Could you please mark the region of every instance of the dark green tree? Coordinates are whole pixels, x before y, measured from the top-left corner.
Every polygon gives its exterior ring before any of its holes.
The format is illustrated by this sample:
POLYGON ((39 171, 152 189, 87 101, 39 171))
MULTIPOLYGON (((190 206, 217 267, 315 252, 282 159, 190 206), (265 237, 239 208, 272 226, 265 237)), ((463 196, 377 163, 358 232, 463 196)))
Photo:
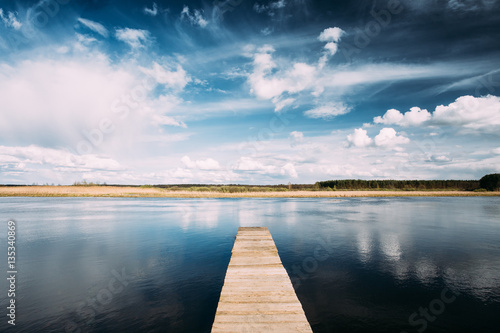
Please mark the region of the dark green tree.
POLYGON ((328 187, 340 190, 380 189, 401 190, 464 190, 471 191, 479 188, 479 181, 475 180, 365 180, 346 179, 342 180, 333 180, 316 182, 315 186, 317 190, 328 187))
POLYGON ((496 174, 490 174, 483 176, 480 180, 480 187, 485 189, 489 191, 495 191, 500 189, 500 174, 498 173, 496 174))

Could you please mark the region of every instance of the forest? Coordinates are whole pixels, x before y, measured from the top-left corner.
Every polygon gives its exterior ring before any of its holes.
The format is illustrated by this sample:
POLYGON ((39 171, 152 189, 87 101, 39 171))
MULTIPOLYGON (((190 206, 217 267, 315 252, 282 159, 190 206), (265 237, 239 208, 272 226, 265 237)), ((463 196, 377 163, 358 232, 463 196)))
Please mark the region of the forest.
POLYGON ((320 189, 343 190, 363 190, 368 189, 379 190, 461 190, 470 191, 480 189, 480 182, 477 180, 371 180, 349 179, 343 180, 335 180, 321 181, 316 183, 315 186, 320 189))

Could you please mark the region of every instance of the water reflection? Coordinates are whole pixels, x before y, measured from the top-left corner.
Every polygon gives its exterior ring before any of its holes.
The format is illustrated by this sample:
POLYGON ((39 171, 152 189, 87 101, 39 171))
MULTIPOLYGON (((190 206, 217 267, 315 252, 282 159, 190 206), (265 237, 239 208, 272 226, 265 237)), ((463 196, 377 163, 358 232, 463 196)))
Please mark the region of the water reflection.
POLYGON ((365 229, 359 229, 357 235, 357 242, 358 246, 359 258, 363 263, 367 263, 371 258, 372 245, 372 241, 370 237, 369 231, 365 229))
MULTIPOLYGON (((22 301, 24 316, 19 331, 64 331, 66 326, 74 324, 83 331, 134 331, 209 332, 238 226, 266 225, 270 229, 285 267, 296 284, 298 295, 316 332, 351 331, 377 332, 410 330, 407 317, 420 306, 428 304, 445 287, 461 295, 429 330, 462 331, 480 321, 485 328, 496 327, 494 319, 500 310, 500 247, 499 198, 353 198, 337 200, 325 199, 131 199, 54 198, 0 198, 0 215, 17 218, 19 226, 19 284, 19 297, 22 301), (109 282, 124 270, 129 280, 121 293, 113 293, 109 282), (83 306, 99 296, 105 304, 92 311, 83 306), (107 302, 107 290, 112 294, 112 301, 107 302)), ((7 296, 1 293, 0 300, 5 303, 7 296)), ((7 283, 2 280, 0 287, 4 291, 7 283)), ((6 231, 1 230, 2 243, 6 231)))
POLYGON ((256 209, 252 209, 252 207, 245 207, 238 211, 238 217, 239 225, 243 227, 249 227, 258 225, 259 217, 260 217, 258 212, 256 209))
POLYGON ((400 244, 398 239, 398 235, 394 234, 385 234, 380 236, 380 242, 382 251, 387 259, 391 261, 398 261, 401 257, 401 251, 400 244))
POLYGON ((421 283, 426 284, 431 284, 434 280, 438 278, 438 267, 433 263, 431 259, 425 258, 420 258, 415 265, 415 272, 416 276, 421 283))
POLYGON ((185 231, 190 227, 194 227, 213 228, 217 227, 218 222, 222 211, 221 207, 222 203, 217 200, 210 200, 208 201, 199 201, 194 204, 185 203, 178 205, 178 210, 180 211, 182 218, 181 226, 185 231))

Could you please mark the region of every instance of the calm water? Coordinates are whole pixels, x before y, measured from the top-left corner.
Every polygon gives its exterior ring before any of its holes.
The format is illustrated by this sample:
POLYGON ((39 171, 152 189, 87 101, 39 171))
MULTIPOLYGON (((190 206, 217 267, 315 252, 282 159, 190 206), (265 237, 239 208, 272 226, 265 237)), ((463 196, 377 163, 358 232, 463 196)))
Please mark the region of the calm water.
MULTIPOLYGON (((0 198, 0 217, 4 222, 0 230, 1 266, 6 276, 7 221, 14 218, 17 223, 17 253, 18 269, 16 299, 16 332, 210 332, 232 247, 238 226, 266 226, 270 229, 285 267, 291 277, 307 317, 316 332, 498 332, 500 308, 500 198, 473 198, 358 198, 336 199, 137 199, 67 198, 0 198)), ((0 283, 0 298, 3 310, 0 331, 7 330, 7 282, 4 277, 0 283)))

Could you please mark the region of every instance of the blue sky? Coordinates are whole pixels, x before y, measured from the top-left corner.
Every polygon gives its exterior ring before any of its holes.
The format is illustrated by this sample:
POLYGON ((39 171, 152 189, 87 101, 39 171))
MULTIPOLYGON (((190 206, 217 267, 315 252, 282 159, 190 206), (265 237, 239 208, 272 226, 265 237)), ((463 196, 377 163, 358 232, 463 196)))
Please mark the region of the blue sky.
POLYGON ((0 1, 0 183, 19 184, 43 183, 68 184, 81 180, 122 184, 221 183, 260 184, 313 183, 319 180, 352 178, 369 179, 477 179, 500 168, 500 0, 351 1, 276 0, 184 1, 111 1, 45 0, 41 1, 0 1))

